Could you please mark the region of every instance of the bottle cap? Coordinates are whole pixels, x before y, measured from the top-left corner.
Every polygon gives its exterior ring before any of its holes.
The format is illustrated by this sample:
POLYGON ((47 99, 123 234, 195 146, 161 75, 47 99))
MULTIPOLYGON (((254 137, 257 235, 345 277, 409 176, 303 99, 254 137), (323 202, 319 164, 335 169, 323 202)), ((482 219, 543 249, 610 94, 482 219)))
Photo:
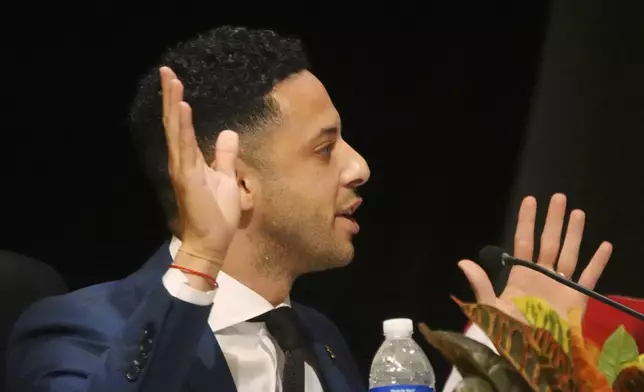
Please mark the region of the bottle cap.
POLYGON ((403 318, 399 318, 395 319, 388 319, 383 322, 383 331, 385 336, 411 336, 413 333, 413 323, 411 319, 403 318))

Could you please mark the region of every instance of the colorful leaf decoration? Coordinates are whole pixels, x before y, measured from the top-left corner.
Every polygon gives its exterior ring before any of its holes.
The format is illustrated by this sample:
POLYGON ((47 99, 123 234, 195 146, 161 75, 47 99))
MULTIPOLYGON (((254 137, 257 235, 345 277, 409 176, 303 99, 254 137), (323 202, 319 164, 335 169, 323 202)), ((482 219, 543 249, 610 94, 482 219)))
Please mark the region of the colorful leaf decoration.
POLYGON ((590 362, 596 366, 597 366, 600 358, 601 352, 600 348, 592 341, 588 339, 585 339, 585 346, 590 362))
POLYGON ((598 367, 604 374, 611 385, 624 366, 630 362, 636 361, 639 355, 637 344, 633 338, 621 324, 614 333, 612 333, 604 343, 598 363, 598 367))
POLYGON ((541 355, 540 360, 546 364, 546 369, 552 369, 553 375, 562 386, 566 385, 574 391, 574 378, 572 375, 572 362, 568 354, 564 351, 562 346, 557 342, 547 330, 540 328, 533 328, 533 338, 540 350, 541 355))
POLYGON ((542 299, 535 297, 526 296, 514 299, 516 306, 523 315, 530 326, 547 330, 552 336, 562 347, 567 355, 570 351, 569 327, 567 322, 552 308, 548 302, 542 299))
POLYGON ((518 372, 502 357, 493 352, 489 347, 465 336, 463 334, 445 331, 432 331, 422 322, 418 327, 421 333, 428 343, 438 350, 459 372, 464 378, 472 377, 472 379, 462 385, 463 391, 470 390, 484 391, 487 384, 491 391, 520 392, 532 391, 531 387, 527 385, 518 372), (471 389, 476 387, 481 389, 471 389))
POLYGON ((571 361, 559 343, 557 343, 549 332, 541 328, 533 328, 516 320, 494 307, 482 304, 466 304, 452 297, 469 319, 483 329, 490 338, 500 354, 508 360, 535 391, 547 392, 552 391, 571 392, 575 391, 575 382, 572 376, 571 361))
POLYGON ((613 392, 606 378, 597 366, 593 354, 586 349, 586 343, 583 338, 581 326, 582 318, 580 309, 575 309, 569 314, 570 326, 570 354, 573 364, 573 373, 577 384, 578 392, 613 392))
POLYGON ((644 391, 644 365, 630 365, 621 370, 621 371, 616 378, 613 387, 615 392, 639 392, 644 391))

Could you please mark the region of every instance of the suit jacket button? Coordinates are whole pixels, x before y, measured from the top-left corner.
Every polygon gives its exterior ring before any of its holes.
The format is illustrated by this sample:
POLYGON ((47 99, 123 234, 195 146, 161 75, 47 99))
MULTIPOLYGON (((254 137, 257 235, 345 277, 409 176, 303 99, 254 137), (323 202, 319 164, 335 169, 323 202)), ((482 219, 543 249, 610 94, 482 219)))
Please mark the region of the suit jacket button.
POLYGON ((140 346, 139 348, 142 353, 146 354, 150 353, 150 352, 152 348, 152 343, 153 343, 152 339, 144 338, 141 342, 140 346))
POLYGON ((134 366, 133 366, 129 368, 125 375, 128 381, 136 381, 141 373, 141 369, 138 368, 134 366))
POLYGON ((144 331, 145 338, 150 339, 151 339, 154 337, 155 333, 155 329, 153 325, 151 324, 147 324, 144 331))
POLYGON ((134 366, 139 369, 141 370, 144 369, 147 363, 147 356, 141 356, 133 361, 134 366))

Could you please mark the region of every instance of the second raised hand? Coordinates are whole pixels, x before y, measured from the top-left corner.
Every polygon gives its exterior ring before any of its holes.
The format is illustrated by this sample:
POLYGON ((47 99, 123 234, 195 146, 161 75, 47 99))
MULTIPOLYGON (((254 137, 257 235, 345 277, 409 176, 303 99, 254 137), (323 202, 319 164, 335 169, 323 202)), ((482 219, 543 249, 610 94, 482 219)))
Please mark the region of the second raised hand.
MULTIPOLYGON (((515 299, 525 296, 535 296, 548 301, 562 317, 567 318, 569 311, 573 309, 586 310, 587 297, 539 273, 523 267, 512 267, 507 284, 502 294, 497 299, 491 282, 481 267, 469 260, 462 260, 459 265, 472 285, 478 302, 495 306, 519 320, 524 320, 514 303, 515 299)), ((580 209, 571 212, 563 246, 557 263, 566 211, 567 200, 564 194, 555 194, 551 200, 541 239, 541 247, 537 260, 538 264, 548 269, 555 270, 569 279, 577 267, 580 245, 583 235, 585 215, 580 209)), ((514 256, 521 259, 534 260, 534 237, 537 203, 533 197, 526 197, 521 206, 515 235, 514 256)), ((594 288, 610 258, 613 246, 607 242, 603 242, 582 273, 578 283, 589 289, 594 288)))

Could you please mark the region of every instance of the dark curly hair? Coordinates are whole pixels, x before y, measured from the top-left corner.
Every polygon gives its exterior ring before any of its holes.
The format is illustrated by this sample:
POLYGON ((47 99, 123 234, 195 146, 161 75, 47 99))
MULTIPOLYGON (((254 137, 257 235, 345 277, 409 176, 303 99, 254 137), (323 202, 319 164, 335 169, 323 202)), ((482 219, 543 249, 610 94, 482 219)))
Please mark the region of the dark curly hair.
POLYGON ((279 109, 277 104, 269 95, 274 86, 291 75, 310 67, 300 40, 283 37, 270 30, 255 30, 242 27, 223 26, 206 32, 179 44, 165 53, 158 64, 142 80, 132 104, 130 115, 130 125, 135 145, 141 156, 147 176, 154 186, 171 229, 177 213, 175 195, 169 178, 167 149, 162 122, 162 100, 158 67, 168 66, 175 72, 184 85, 184 100, 192 106, 196 138, 207 161, 212 162, 214 143, 219 132, 226 129, 232 129, 239 133, 242 147, 241 156, 252 161, 258 149, 246 148, 248 139, 257 134, 268 124, 279 119, 279 109))

